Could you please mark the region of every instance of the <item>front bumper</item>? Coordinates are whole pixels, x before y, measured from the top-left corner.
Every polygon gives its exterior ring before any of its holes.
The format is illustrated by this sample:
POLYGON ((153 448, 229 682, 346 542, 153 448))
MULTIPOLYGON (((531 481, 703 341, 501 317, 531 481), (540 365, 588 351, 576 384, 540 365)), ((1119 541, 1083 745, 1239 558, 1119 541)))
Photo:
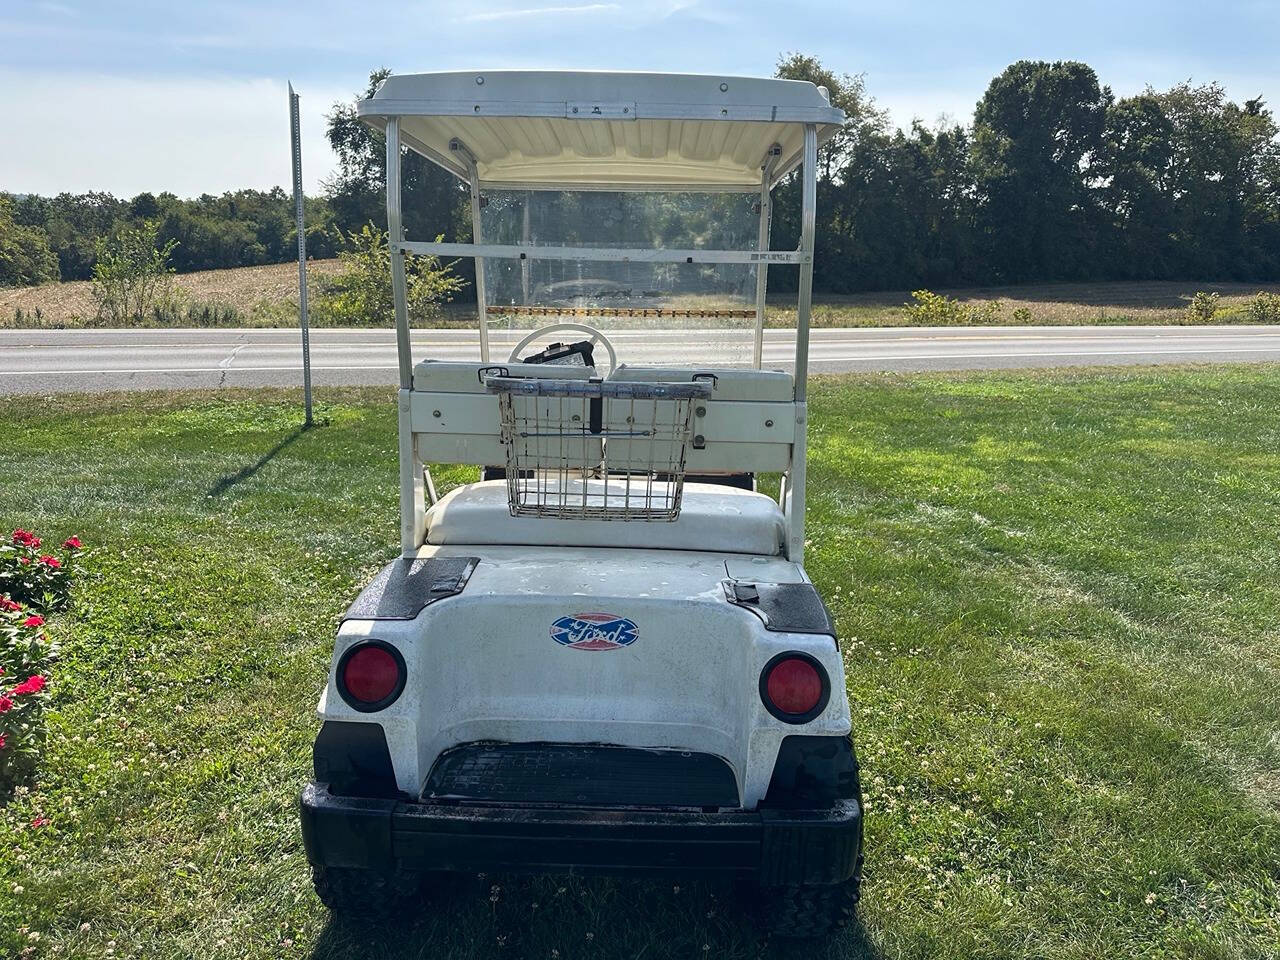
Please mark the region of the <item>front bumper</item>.
POLYGON ((340 796, 330 793, 326 784, 312 782, 301 794, 303 844, 312 865, 365 868, 388 872, 398 869, 457 871, 530 871, 555 873, 674 874, 707 873, 749 875, 766 885, 839 883, 855 873, 861 852, 862 813, 857 800, 841 800, 825 810, 769 809, 707 813, 640 809, 453 805, 389 799, 340 796))

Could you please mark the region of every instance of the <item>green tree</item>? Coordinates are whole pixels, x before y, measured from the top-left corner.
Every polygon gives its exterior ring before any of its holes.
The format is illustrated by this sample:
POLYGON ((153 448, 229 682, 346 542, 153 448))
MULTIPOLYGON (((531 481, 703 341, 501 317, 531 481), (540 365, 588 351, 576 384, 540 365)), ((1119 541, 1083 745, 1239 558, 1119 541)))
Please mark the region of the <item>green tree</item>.
POLYGON ((1076 62, 1018 61, 995 78, 976 107, 973 133, 975 170, 981 203, 979 225, 985 255, 1001 268, 998 278, 1008 281, 1085 278, 1094 272, 1099 213, 1094 194, 1093 166, 1102 147, 1107 110, 1114 97, 1089 66, 1076 62))
POLYGON ((98 237, 92 291, 99 316, 118 324, 141 320, 154 309, 167 306, 173 295, 171 278, 174 271, 168 261, 178 241, 171 239, 157 248, 158 222, 145 221, 138 226, 120 225, 109 237, 98 237))
MULTIPOLYGON (((327 136, 338 158, 338 169, 323 182, 339 230, 345 235, 369 222, 385 224, 386 152, 384 135, 357 118, 354 102, 335 103, 328 117, 327 136)), ((469 203, 467 189, 458 178, 406 148, 401 164, 402 219, 407 238, 420 240, 442 235, 451 240, 469 238, 469 203)), ((392 72, 384 68, 371 73, 368 86, 361 96, 368 99, 392 72)))
POLYGON ((0 286, 19 286, 32 285, 58 279, 58 261, 50 246, 48 237, 42 228, 16 223, 13 217, 13 200, 8 194, 0 194, 0 286))
MULTIPOLYGON (((866 94, 863 77, 835 73, 814 57, 792 52, 778 60, 775 73, 778 78, 808 81, 827 88, 832 104, 845 112, 846 120, 841 131, 821 148, 819 158, 817 234, 819 238, 815 262, 815 286, 821 290, 846 289, 848 275, 857 269, 851 258, 856 244, 856 222, 843 217, 833 201, 836 184, 849 175, 855 157, 866 158, 885 135, 888 123, 887 114, 866 94)), ((797 171, 775 189, 773 205, 772 244, 777 249, 795 246, 799 242, 802 184, 797 171)), ((793 270, 772 270, 768 276, 771 290, 795 290, 799 273, 793 270)))
POLYGON ((1157 96, 1149 91, 1134 97, 1123 99, 1108 107, 1102 148, 1094 166, 1109 219, 1108 234, 1102 241, 1107 251, 1108 276, 1129 279, 1165 278, 1176 271, 1174 194, 1172 190, 1174 126, 1157 96))

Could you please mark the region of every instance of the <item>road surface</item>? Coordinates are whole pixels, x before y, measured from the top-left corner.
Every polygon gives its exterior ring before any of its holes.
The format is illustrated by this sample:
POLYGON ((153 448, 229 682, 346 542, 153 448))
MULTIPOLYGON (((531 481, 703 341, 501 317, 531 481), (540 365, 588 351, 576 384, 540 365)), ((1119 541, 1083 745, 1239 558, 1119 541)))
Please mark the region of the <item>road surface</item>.
MULTIPOLYGON (((810 371, 815 373, 1016 368, 1091 365, 1280 361, 1280 326, 1135 326, 1025 327, 816 329, 811 332, 810 371)), ((186 329, 170 330, 0 330, 0 394, 298 385, 302 379, 299 335, 296 330, 186 329)), ((320 329, 311 334, 313 380, 316 385, 392 385, 397 379, 394 330, 320 329)), ((751 336, 745 331, 696 331, 630 330, 611 335, 621 360, 638 363, 675 362, 691 365, 746 361, 751 336)), ((414 358, 478 359, 478 347, 472 330, 414 331, 414 358)), ((791 330, 768 330, 765 341, 765 367, 790 368, 794 350, 791 330)), ((492 357, 504 360, 516 336, 495 330, 492 357)))

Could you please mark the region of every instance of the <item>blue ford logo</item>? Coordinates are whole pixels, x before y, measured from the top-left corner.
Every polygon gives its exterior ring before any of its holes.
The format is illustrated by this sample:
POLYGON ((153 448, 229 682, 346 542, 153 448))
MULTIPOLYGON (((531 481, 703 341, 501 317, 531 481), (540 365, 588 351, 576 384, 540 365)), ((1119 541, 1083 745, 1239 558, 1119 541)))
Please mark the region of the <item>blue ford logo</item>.
POLYGON ((555 641, 572 649, 587 650, 611 650, 630 645, 638 638, 638 626, 629 619, 612 614, 594 612, 576 614, 559 618, 551 626, 550 635, 555 641))

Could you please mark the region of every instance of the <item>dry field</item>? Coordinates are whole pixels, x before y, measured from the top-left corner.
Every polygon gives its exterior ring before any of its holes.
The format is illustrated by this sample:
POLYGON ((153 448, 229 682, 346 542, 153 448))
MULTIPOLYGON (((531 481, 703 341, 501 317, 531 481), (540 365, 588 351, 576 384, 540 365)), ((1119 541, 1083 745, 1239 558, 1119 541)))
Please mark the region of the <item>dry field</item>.
MULTIPOLYGON (((998 301, 1000 305, 992 322, 1003 324, 1023 322, 1053 325, 1098 324, 1156 324, 1185 322, 1185 309, 1196 291, 1212 291, 1221 294, 1219 322, 1246 322, 1245 304, 1258 291, 1280 292, 1280 284, 1198 282, 1169 282, 1062 283, 936 291, 966 303, 998 301)), ((224 307, 219 323, 225 323, 231 307, 234 326, 291 326, 297 323, 297 275, 294 263, 180 274, 174 280, 189 304, 224 307)), ((0 327, 83 327, 97 324, 88 281, 79 281, 28 288, 0 288, 0 327)), ((848 295, 815 295, 814 326, 906 326, 914 322, 904 307, 911 297, 907 290, 848 295)), ((781 294, 770 297, 769 326, 794 325, 794 296, 781 294)), ((474 322, 474 308, 461 303, 447 308, 442 326, 468 325, 474 322)), ((338 260, 311 261, 308 272, 313 283, 338 269, 338 260)), ((323 326, 323 318, 313 316, 313 322, 323 326)))
MULTIPOLYGON (((175 286, 192 303, 210 303, 234 308, 242 325, 265 326, 280 323, 296 323, 298 280, 296 263, 193 272, 174 276, 175 286)), ((95 325, 96 308, 91 296, 91 281, 72 281, 24 288, 0 288, 0 327, 27 326, 78 327, 95 325), (29 319, 15 324, 15 313, 20 310, 29 319), (41 315, 40 320, 34 318, 38 309, 41 315)), ((337 270, 340 263, 335 259, 308 262, 309 279, 313 281, 337 270)))

